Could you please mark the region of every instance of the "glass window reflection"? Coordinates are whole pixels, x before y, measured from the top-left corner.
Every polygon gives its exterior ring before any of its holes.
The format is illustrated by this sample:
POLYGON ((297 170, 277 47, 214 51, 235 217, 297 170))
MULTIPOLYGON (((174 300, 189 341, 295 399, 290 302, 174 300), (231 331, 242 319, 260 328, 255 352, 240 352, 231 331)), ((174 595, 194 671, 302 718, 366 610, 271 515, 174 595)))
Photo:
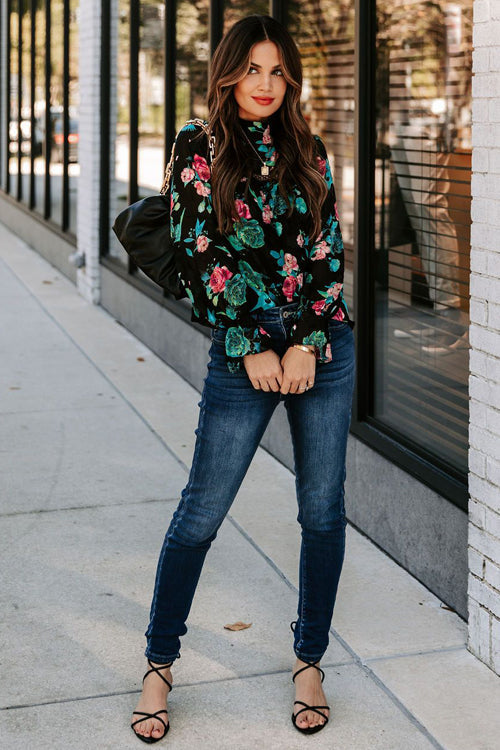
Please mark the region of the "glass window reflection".
POLYGON ((423 3, 392 0, 377 4, 377 151, 375 181, 376 205, 376 243, 375 416, 457 469, 466 472, 468 416, 468 300, 470 213, 472 1, 423 3))
POLYGON ((63 144, 64 140, 63 125, 63 40, 64 36, 63 15, 63 0, 51 0, 51 29, 50 52, 51 71, 50 86, 50 170, 51 217, 58 225, 62 224, 62 208, 63 198, 62 191, 63 185, 62 181, 63 171, 63 144))
POLYGON ((10 77, 9 88, 9 129, 8 133, 9 147, 9 186, 11 195, 17 196, 18 191, 18 178, 19 160, 18 162, 20 133, 21 131, 19 121, 19 88, 18 84, 19 56, 19 31, 18 0, 11 0, 11 10, 9 22, 10 41, 9 58, 10 77))
POLYGON ((21 14, 21 89, 20 93, 21 101, 19 144, 20 148, 20 172, 22 184, 20 199, 29 206, 30 200, 31 149, 31 63, 30 45, 31 23, 30 12, 26 0, 19 0, 19 10, 21 14))
POLYGON ((138 168, 139 198, 157 193, 163 181, 164 171, 163 167, 164 153, 164 80, 165 3, 160 0, 144 0, 141 4, 141 18, 139 48, 139 137, 138 168))
POLYGON ((45 127, 45 77, 46 21, 45 8, 37 7, 35 11, 35 47, 34 51, 35 79, 34 113, 35 121, 33 145, 34 167, 34 208, 38 213, 44 214, 45 155, 46 150, 45 127))
POLYGON ((303 66, 303 77, 302 108, 313 133, 320 135, 324 142, 330 159, 338 201, 338 207, 345 251, 344 293, 349 308, 353 310, 353 257, 352 253, 354 226, 354 3, 342 4, 323 2, 299 2, 291 1, 288 8, 288 27, 299 47, 303 66))
POLYGON ((208 20, 209 4, 208 0, 203 0, 193 3, 182 0, 177 5, 177 20, 176 31, 177 35, 176 90, 175 98, 176 104, 176 131, 180 129, 186 120, 195 117, 206 118, 208 113, 206 102, 208 83, 208 60, 209 56, 208 37, 208 20))
POLYGON ((77 205, 78 179, 80 174, 79 153, 79 79, 78 75, 79 53, 79 35, 78 31, 79 5, 79 0, 70 0, 69 5, 69 72, 68 91, 69 113, 68 148, 68 176, 69 204, 68 227, 75 235, 77 228, 77 205))
POLYGON ((247 0, 225 0, 224 5, 224 19, 223 34, 225 34, 233 24, 241 18, 251 14, 255 14, 268 15, 270 3, 266 0, 258 0, 255 2, 250 2, 247 0))
MULTIPOLYGON (((110 160, 110 173, 114 176, 110 180, 110 216, 114 217, 128 205, 130 158, 130 53, 130 0, 118 0, 118 9, 115 32, 117 39, 116 57, 112 61, 110 90, 112 95, 111 117, 112 125, 115 131, 114 144, 114 150, 110 160)), ((124 249, 110 228, 109 233, 109 256, 120 261, 124 266, 128 266, 128 257, 124 249)))

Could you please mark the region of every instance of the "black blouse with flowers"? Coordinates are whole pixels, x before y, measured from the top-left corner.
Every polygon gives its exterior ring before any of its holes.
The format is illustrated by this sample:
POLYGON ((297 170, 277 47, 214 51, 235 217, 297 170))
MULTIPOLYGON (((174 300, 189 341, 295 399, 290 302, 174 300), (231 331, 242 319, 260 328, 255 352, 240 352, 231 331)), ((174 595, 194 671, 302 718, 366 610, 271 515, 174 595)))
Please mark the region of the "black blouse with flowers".
MULTIPOLYGON (((331 170, 323 141, 316 135, 318 169, 326 181, 328 194, 322 208, 322 231, 316 239, 307 234, 305 218, 307 205, 297 185, 289 195, 294 205, 292 216, 286 217, 288 205, 279 192, 277 182, 272 176, 262 177, 260 173, 261 162, 242 134, 242 146, 256 165, 252 175, 242 179, 235 193, 235 220, 232 233, 222 234, 217 230, 211 195, 211 174, 206 158, 208 149, 207 138, 201 127, 194 123, 187 123, 178 133, 175 144, 171 186, 171 237, 175 247, 180 279, 192 304, 192 320, 209 326, 227 328, 225 339, 226 359, 229 370, 233 372, 242 369, 242 358, 245 354, 262 352, 272 347, 269 333, 252 317, 254 312, 297 301, 300 305, 296 322, 290 331, 288 344, 299 343, 314 345, 318 362, 331 362, 328 321, 332 318, 344 320, 354 327, 343 294, 344 252, 331 170)), ((261 121, 237 120, 262 160, 271 168, 279 156, 272 143, 272 117, 261 121)))

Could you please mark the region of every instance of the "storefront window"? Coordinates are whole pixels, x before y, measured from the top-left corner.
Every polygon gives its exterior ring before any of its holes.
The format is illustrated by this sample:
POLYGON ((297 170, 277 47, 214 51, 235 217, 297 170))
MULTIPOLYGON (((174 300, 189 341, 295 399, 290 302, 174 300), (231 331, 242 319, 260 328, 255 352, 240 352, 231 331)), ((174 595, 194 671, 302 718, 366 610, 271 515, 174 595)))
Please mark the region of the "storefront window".
POLYGON ((472 2, 410 2, 403 0, 379 0, 377 7, 377 79, 376 83, 377 131, 375 186, 375 383, 374 416, 413 443, 419 445, 458 470, 466 472, 468 417, 468 299, 470 218, 472 2))

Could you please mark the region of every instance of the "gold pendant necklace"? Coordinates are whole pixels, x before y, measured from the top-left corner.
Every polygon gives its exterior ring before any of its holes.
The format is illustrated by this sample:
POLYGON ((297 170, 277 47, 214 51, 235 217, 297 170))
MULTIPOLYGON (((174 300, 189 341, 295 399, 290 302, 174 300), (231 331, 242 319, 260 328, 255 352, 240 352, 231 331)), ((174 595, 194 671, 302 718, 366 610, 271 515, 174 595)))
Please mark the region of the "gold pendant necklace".
POLYGON ((262 166, 261 167, 261 175, 264 176, 268 176, 270 172, 269 164, 268 166, 263 160, 258 152, 257 152, 252 143, 248 137, 244 129, 242 128, 244 136, 250 145, 252 149, 257 156, 261 162, 262 166))

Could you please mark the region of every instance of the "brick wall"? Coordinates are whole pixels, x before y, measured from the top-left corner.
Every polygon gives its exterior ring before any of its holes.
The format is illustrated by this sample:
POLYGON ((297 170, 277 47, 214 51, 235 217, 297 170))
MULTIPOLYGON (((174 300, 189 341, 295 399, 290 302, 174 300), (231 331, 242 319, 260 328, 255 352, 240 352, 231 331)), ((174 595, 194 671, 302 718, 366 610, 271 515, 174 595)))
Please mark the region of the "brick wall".
POLYGON ((469 650, 500 675, 500 0, 476 0, 474 4, 473 55, 473 121, 471 263, 470 302, 470 364, 469 533, 469 650))
POLYGON ((77 229, 78 251, 85 256, 85 267, 78 269, 77 278, 78 289, 85 298, 95 303, 100 301, 99 233, 100 159, 100 88, 101 0, 86 0, 79 5, 79 77, 80 97, 79 118, 80 126, 79 151, 80 173, 78 191, 77 229))

